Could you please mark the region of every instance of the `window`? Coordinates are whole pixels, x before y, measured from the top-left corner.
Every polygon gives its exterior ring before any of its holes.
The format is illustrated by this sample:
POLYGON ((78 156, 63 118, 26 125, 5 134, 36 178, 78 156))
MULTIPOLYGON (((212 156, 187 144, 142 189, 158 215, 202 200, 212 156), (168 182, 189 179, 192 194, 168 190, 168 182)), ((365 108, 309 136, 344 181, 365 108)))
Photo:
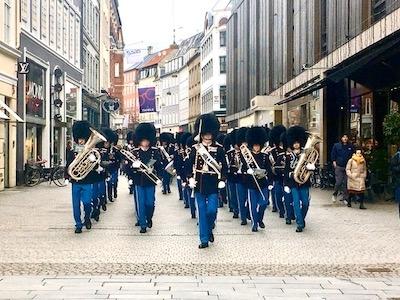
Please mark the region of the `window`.
POLYGON ((81 27, 79 18, 76 18, 75 25, 75 43, 76 47, 74 48, 75 50, 75 64, 78 65, 79 65, 80 55, 80 47, 77 45, 80 45, 80 31, 81 33, 80 25, 81 27))
POLYGON ((4 42, 8 44, 9 42, 10 44, 10 30, 11 24, 10 26, 11 18, 11 7, 10 0, 5 0, 4 3, 4 42))
POLYGON ((225 74, 226 72, 226 56, 220 56, 220 72, 221 74, 225 74))
POLYGON ((120 66, 119 63, 117 63, 115 64, 114 77, 116 77, 116 78, 120 76, 119 72, 120 70, 119 71, 120 66))
POLYGON ((54 1, 50 1, 49 14, 49 29, 50 45, 54 47, 56 35, 56 5, 54 1))
POLYGON ((226 86, 220 86, 220 107, 222 108, 226 108, 226 86))
POLYGON ((69 49, 68 45, 69 41, 68 35, 69 27, 68 23, 69 19, 69 14, 68 7, 66 6, 64 6, 63 19, 63 52, 66 57, 69 49))
POLYGON ((47 39, 48 35, 48 1, 46 0, 42 0, 41 11, 41 34, 42 38, 47 39))
POLYGON ((62 47, 62 15, 63 17, 62 11, 63 7, 61 2, 59 1, 57 1, 57 10, 56 17, 57 15, 56 26, 56 46, 58 51, 61 51, 62 47))
POLYGON ((226 45, 226 31, 221 31, 220 34, 220 47, 225 47, 226 45))
POLYGON ((38 13, 39 15, 39 5, 38 0, 32 0, 31 3, 31 17, 32 27, 32 31, 38 31, 38 26, 39 18, 38 13))
POLYGON ((69 58, 72 63, 74 63, 75 41, 75 27, 74 29, 75 22, 75 17, 73 13, 70 14, 69 25, 69 58))
POLYGON ((21 0, 21 20, 25 22, 26 23, 28 23, 28 17, 29 17, 28 13, 30 9, 29 8, 29 4, 28 0, 21 0))

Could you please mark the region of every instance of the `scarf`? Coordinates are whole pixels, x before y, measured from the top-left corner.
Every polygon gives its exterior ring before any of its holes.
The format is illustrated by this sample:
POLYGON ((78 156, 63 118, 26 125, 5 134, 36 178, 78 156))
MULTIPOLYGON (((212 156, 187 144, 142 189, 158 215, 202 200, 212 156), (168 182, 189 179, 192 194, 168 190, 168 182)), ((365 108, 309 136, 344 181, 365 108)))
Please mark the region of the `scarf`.
POLYGON ((360 154, 361 155, 353 154, 352 158, 355 162, 356 161, 357 164, 363 164, 365 161, 364 157, 360 154))

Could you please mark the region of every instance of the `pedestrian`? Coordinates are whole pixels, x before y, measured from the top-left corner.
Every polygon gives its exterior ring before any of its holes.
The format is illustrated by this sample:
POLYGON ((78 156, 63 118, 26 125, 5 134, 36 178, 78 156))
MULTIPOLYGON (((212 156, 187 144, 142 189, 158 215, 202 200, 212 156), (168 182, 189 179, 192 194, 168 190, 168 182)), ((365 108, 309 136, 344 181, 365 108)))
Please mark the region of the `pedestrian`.
POLYGON ((76 145, 73 158, 69 156, 66 166, 66 180, 72 182, 72 199, 73 215, 75 222, 75 233, 79 234, 82 233, 83 224, 89 231, 91 229, 92 225, 90 218, 92 209, 91 205, 92 197, 92 185, 95 181, 96 170, 100 167, 97 163, 92 170, 84 177, 76 176, 73 168, 78 163, 82 162, 86 165, 88 164, 87 159, 91 164, 93 161, 93 157, 86 155, 88 149, 85 149, 85 145, 91 136, 92 133, 89 122, 85 121, 75 121, 72 128, 73 138, 76 145), (81 214, 81 203, 83 203, 84 211, 84 223, 82 223, 81 214), (71 164, 72 168, 70 168, 71 164))
POLYGON ((392 174, 392 178, 394 187, 395 200, 399 205, 399 217, 400 215, 400 145, 399 143, 396 154, 391 158, 390 166, 392 174))
POLYGON ((140 123, 136 129, 135 133, 137 142, 139 147, 133 150, 133 154, 137 159, 132 165, 134 172, 134 179, 137 201, 139 219, 140 229, 140 233, 146 233, 148 228, 152 228, 153 224, 153 218, 155 207, 155 186, 161 184, 159 177, 164 169, 161 160, 160 150, 154 146, 156 143, 156 130, 153 124, 149 123, 140 123))
POLYGON ((332 196, 332 200, 334 203, 337 201, 337 197, 340 191, 342 193, 343 197, 344 204, 347 204, 348 197, 347 186, 347 182, 346 167, 347 163, 352 156, 354 152, 354 147, 349 141, 349 137, 346 133, 341 136, 340 142, 334 144, 331 153, 331 158, 335 173, 335 184, 334 191, 332 196))
MULTIPOLYGON (((284 189, 285 193, 292 193, 294 211, 297 225, 296 232, 302 232, 306 226, 305 219, 308 212, 310 201, 310 178, 305 182, 300 183, 295 180, 296 176, 295 171, 297 166, 300 161, 300 158, 304 151, 303 147, 305 146, 307 139, 307 134, 304 128, 300 126, 293 126, 288 129, 286 135, 287 142, 290 149, 290 154, 285 161, 285 170, 284 189)), ((304 162, 306 163, 305 167, 307 171, 311 172, 315 170, 315 164, 304 162)))
POLYGON ((355 152, 349 160, 346 166, 347 184, 348 194, 349 194, 347 207, 351 207, 351 203, 353 198, 357 198, 360 204, 359 209, 366 209, 364 205, 364 193, 366 189, 366 184, 367 170, 366 161, 362 153, 362 149, 359 147, 357 147, 355 152))
POLYGON ((263 221, 265 211, 269 203, 269 191, 268 186, 272 185, 272 172, 267 154, 262 152, 261 151, 268 139, 266 130, 262 127, 253 127, 248 129, 246 136, 247 145, 243 145, 241 148, 242 156, 244 159, 243 163, 245 166, 246 174, 246 178, 245 182, 248 190, 248 200, 249 208, 252 224, 252 232, 258 232, 258 227, 265 228, 265 225, 263 221))
POLYGON ((198 117, 195 123, 195 133, 197 144, 193 145, 190 155, 188 165, 192 167, 192 171, 189 175, 189 184, 190 188, 194 189, 198 212, 199 223, 200 249, 207 248, 210 242, 214 242, 213 228, 214 228, 217 215, 218 205, 218 189, 225 189, 225 179, 227 167, 223 148, 215 142, 217 136, 220 128, 220 123, 214 114, 205 114, 198 117))

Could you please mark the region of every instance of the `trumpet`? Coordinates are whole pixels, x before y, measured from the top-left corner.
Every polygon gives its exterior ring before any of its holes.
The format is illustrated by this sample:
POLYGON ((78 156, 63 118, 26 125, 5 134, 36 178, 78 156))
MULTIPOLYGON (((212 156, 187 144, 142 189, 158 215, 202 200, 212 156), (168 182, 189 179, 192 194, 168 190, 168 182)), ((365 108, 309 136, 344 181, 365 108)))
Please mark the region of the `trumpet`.
POLYGON ((100 163, 101 159, 101 155, 99 151, 95 149, 96 144, 102 141, 104 142, 108 140, 102 135, 94 129, 90 128, 92 133, 88 140, 84 146, 83 151, 77 155, 77 156, 70 165, 68 169, 68 173, 72 179, 78 181, 83 179, 94 169, 96 165, 100 163))
POLYGON ((240 145, 240 150, 248 166, 248 168, 255 169, 254 171, 255 171, 252 175, 252 176, 259 191, 265 201, 265 197, 258 182, 257 178, 260 179, 265 177, 266 175, 266 170, 260 168, 254 157, 248 147, 244 144, 240 145))

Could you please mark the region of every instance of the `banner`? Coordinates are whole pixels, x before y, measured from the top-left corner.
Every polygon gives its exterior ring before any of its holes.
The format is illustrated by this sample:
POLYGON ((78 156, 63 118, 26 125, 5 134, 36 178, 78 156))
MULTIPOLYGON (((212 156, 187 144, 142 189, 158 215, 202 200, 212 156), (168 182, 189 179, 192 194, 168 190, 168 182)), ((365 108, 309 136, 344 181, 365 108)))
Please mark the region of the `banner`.
POLYGON ((147 88, 140 88, 138 89, 139 99, 140 113, 145 113, 156 112, 155 91, 155 87, 149 87, 147 88))

